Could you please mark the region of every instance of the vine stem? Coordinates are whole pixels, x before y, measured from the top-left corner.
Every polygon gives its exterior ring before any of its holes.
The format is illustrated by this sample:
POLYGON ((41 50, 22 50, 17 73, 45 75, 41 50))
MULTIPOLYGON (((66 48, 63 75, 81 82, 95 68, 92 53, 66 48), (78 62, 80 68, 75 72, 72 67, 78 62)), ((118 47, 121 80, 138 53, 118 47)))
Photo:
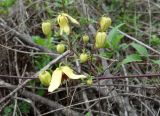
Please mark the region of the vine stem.
MULTIPOLYGON (((150 77, 151 78, 160 76, 160 73, 156 73, 158 74, 149 74, 135 75, 131 75, 123 76, 125 75, 121 76, 122 75, 118 76, 112 76, 102 77, 98 77, 99 80, 110 79, 119 79, 132 78, 143 78, 150 77)), ((95 80, 97 79, 92 79, 95 80)))
MULTIPOLYGON (((111 79, 118 79, 133 78, 146 78, 147 77, 152 78, 160 76, 160 73, 156 73, 158 74, 155 73, 153 74, 149 74, 135 75, 130 75, 124 76, 126 75, 114 76, 109 76, 103 77, 105 76, 101 77, 103 76, 97 78, 100 80, 111 79)), ((8 78, 23 79, 36 79, 38 78, 34 76, 30 77, 15 76, 5 75, 0 75, 0 78, 8 78)), ((98 79, 94 79, 92 80, 96 80, 98 79)))

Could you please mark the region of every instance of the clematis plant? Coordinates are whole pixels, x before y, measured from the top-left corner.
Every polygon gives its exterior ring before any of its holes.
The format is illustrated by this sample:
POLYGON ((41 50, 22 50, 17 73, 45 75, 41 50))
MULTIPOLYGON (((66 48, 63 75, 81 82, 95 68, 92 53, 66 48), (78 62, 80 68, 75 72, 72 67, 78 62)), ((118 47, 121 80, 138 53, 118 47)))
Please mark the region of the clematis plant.
POLYGON ((77 20, 73 18, 69 15, 65 13, 62 13, 58 15, 57 20, 60 27, 60 35, 62 35, 64 31, 68 36, 70 34, 70 30, 69 21, 70 21, 75 24, 80 25, 78 21, 77 20))
POLYGON ((56 68, 53 72, 52 77, 48 90, 48 92, 52 92, 57 89, 60 85, 62 81, 62 78, 64 74, 70 79, 75 79, 86 78, 86 76, 84 75, 78 75, 74 74, 72 69, 70 67, 66 66, 62 66, 58 68, 56 68))

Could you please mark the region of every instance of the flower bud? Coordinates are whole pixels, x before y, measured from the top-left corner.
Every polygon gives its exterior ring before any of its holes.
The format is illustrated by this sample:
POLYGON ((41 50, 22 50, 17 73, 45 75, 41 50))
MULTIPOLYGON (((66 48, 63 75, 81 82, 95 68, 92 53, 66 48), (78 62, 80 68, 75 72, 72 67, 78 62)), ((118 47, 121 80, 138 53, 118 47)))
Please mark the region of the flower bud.
POLYGON ((47 71, 45 71, 40 74, 39 75, 40 82, 45 86, 49 86, 49 85, 51 81, 51 74, 47 71))
POLYGON ((62 53, 65 51, 65 45, 63 44, 58 44, 56 47, 57 52, 61 54, 62 53))
POLYGON ((103 16, 100 18, 99 24, 100 26, 100 31, 104 32, 105 31, 109 28, 110 25, 111 27, 111 21, 112 23, 111 18, 103 16))
POLYGON ((89 40, 89 36, 88 35, 84 35, 83 37, 83 41, 86 45, 87 44, 89 40))
POLYGON ((52 27, 52 24, 49 22, 43 22, 42 25, 42 30, 45 35, 48 36, 51 34, 52 30, 51 31, 52 27))
POLYGON ((86 81, 87 85, 92 85, 93 84, 93 80, 91 78, 86 81))
POLYGON ((81 55, 80 53, 80 61, 81 63, 85 63, 88 59, 88 55, 86 53, 82 53, 81 55))
POLYGON ((104 32, 97 32, 95 39, 95 47, 98 48, 103 48, 105 46, 106 38, 106 33, 104 32))

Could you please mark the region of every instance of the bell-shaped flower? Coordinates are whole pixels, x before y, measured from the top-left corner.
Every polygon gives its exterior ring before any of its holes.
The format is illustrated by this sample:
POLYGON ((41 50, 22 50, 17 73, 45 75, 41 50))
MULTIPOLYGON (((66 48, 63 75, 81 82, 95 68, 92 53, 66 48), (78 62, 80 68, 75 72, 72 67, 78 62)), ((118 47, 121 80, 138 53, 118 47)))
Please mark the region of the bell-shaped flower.
POLYGON ((111 18, 103 16, 100 18, 99 24, 100 26, 100 31, 104 32, 105 31, 109 28, 110 25, 111 27, 111 22, 112 22, 111 18))
POLYGON ((57 20, 60 27, 60 35, 62 35, 64 31, 68 36, 70 33, 69 19, 72 23, 79 25, 79 22, 75 19, 73 18, 69 15, 65 13, 62 13, 58 15, 57 20))
POLYGON ((75 79, 86 78, 86 76, 84 75, 78 75, 74 74, 72 69, 70 67, 66 66, 63 66, 59 68, 55 68, 57 69, 53 71, 52 77, 48 90, 48 92, 52 92, 57 89, 60 85, 62 81, 62 78, 64 74, 70 79, 75 79))
POLYGON ((62 33, 65 32, 68 36, 70 33, 70 28, 69 23, 67 17, 61 14, 59 16, 58 14, 57 20, 60 27, 60 35, 64 34, 62 33))
POLYGON ((52 33, 52 26, 51 22, 47 21, 49 22, 42 22, 42 30, 45 35, 48 36, 52 33))
POLYGON ((96 33, 95 42, 95 47, 98 48, 103 48, 105 45, 107 36, 105 32, 98 32, 96 33))

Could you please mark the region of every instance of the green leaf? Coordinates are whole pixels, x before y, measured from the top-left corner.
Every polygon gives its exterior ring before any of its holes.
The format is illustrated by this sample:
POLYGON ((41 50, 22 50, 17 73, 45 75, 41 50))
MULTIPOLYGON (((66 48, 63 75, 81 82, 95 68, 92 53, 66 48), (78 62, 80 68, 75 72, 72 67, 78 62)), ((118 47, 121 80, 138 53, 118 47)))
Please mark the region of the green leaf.
POLYGON ((113 52, 108 52, 110 51, 106 52, 101 52, 99 56, 107 58, 111 58, 113 56, 113 52))
POLYGON ((119 24, 119 25, 113 28, 109 33, 107 41, 109 44, 111 49, 114 50, 115 50, 119 49, 119 44, 121 40, 124 36, 118 32, 118 28, 119 28, 123 25, 125 24, 123 23, 124 24, 119 24))
POLYGON ((25 114, 30 112, 31 107, 29 103, 23 101, 18 103, 20 109, 22 113, 26 113, 25 114))
POLYGON ((121 44, 120 44, 119 48, 123 50, 127 49, 129 45, 125 43, 121 44))
POLYGON ((15 0, 4 0, 0 2, 0 6, 5 7, 11 7, 13 5, 15 5, 13 4, 17 1, 15 0))
POLYGON ((90 112, 88 112, 84 115, 87 116, 91 116, 90 112))
POLYGON ((160 38, 156 37, 158 36, 153 35, 151 40, 150 41, 152 45, 156 46, 160 45, 160 38))
POLYGON ((37 44, 43 46, 45 46, 46 42, 46 40, 38 36, 32 36, 33 41, 37 44))
POLYGON ((131 43, 131 46, 136 49, 137 52, 141 55, 147 57, 148 56, 148 52, 146 48, 139 44, 135 43, 131 43))
POLYGON ((4 116, 8 116, 12 115, 14 107, 13 104, 8 105, 10 106, 6 106, 3 110, 2 116, 3 115, 4 116))
POLYGON ((40 56, 36 56, 34 62, 35 65, 38 70, 39 70, 45 66, 50 62, 52 58, 50 56, 46 55, 38 55, 40 56))
POLYGON ((8 107, 7 106, 4 110, 4 114, 2 115, 7 116, 8 116, 12 114, 13 110, 12 108, 8 107))
POLYGON ((153 60, 151 61, 155 64, 158 64, 160 67, 160 60, 153 60))
POLYGON ((5 15, 8 14, 8 8, 0 8, 0 15, 4 15, 3 14, 5 15))
POLYGON ((32 36, 32 40, 37 44, 41 46, 45 47, 49 49, 52 49, 53 47, 53 46, 50 39, 45 39, 38 36, 32 36))
POLYGON ((141 56, 138 54, 134 54, 127 56, 122 62, 122 64, 126 64, 132 62, 138 61, 142 61, 141 56))
MULTIPOLYGON (((38 95, 43 96, 45 95, 45 90, 41 89, 38 89, 36 92, 38 95)), ((42 85, 41 87, 43 87, 42 85)))

